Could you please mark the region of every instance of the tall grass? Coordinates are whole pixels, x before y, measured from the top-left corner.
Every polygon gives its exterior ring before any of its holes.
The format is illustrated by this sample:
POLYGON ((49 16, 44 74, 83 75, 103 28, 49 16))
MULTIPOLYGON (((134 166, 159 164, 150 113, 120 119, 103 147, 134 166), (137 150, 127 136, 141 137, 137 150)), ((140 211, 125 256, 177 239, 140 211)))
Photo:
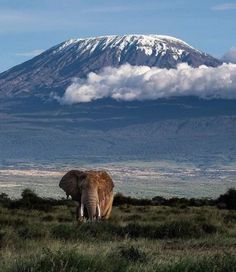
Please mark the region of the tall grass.
POLYGON ((52 251, 49 249, 43 249, 40 253, 26 257, 22 257, 15 260, 8 266, 3 266, 1 272, 81 272, 91 271, 98 272, 102 271, 107 272, 138 271, 149 272, 153 271, 164 272, 236 272, 236 256, 232 254, 217 254, 210 256, 202 257, 198 259, 186 257, 176 261, 172 261, 172 263, 161 263, 155 262, 151 264, 148 264, 146 255, 142 253, 139 249, 132 247, 118 249, 116 253, 105 255, 96 255, 82 254, 74 250, 66 250, 62 248, 58 250, 52 251))
MULTIPOLYGON (((75 218, 75 208, 72 203, 65 200, 60 201, 40 198, 30 191, 25 191, 20 200, 10 200, 6 195, 0 196, 0 257, 1 263, 0 272, 32 272, 97 271, 158 271, 162 272, 175 271, 197 272, 206 271, 235 271, 236 263, 235 249, 236 239, 236 211, 225 207, 220 209, 215 205, 206 206, 202 205, 183 205, 183 200, 177 201, 179 205, 173 206, 174 201, 170 200, 171 205, 157 205, 152 203, 140 202, 136 205, 129 204, 134 200, 119 197, 123 204, 117 204, 113 209, 110 220, 98 222, 87 222, 77 226, 75 218)), ((230 192, 230 199, 233 199, 230 192)))

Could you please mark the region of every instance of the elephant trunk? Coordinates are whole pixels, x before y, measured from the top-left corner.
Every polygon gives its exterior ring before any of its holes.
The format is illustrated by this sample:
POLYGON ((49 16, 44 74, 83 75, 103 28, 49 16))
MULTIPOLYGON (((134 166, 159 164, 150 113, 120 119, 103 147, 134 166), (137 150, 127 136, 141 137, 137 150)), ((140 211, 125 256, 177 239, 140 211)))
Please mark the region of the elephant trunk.
POLYGON ((93 220, 101 217, 101 213, 99 203, 97 191, 95 190, 89 189, 91 190, 85 190, 82 192, 81 205, 81 214, 83 218, 84 213, 85 212, 82 210, 86 208, 88 216, 88 219, 93 220))

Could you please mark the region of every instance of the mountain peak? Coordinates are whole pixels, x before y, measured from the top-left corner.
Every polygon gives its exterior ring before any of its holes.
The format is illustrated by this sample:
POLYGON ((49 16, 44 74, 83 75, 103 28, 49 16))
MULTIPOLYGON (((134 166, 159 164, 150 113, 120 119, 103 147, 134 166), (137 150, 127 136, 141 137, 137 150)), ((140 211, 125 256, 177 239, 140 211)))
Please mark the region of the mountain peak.
POLYGON ((42 53, 42 54, 1 74, 0 75, 0 96, 11 96, 17 94, 25 94, 33 91, 35 95, 44 96, 48 96, 51 91, 61 91, 71 84, 71 80, 75 77, 85 78, 89 72, 98 72, 102 69, 107 66, 117 67, 127 63, 134 66, 144 66, 164 68, 168 69, 172 68, 176 68, 179 63, 186 63, 194 68, 203 65, 215 67, 221 64, 221 61, 213 57, 194 48, 190 45, 183 41, 174 37, 162 35, 148 35, 134 34, 132 35, 116 35, 87 38, 71 39, 63 42, 42 53))
POLYGON ((142 50, 149 55, 153 52, 153 49, 156 49, 156 55, 161 51, 166 49, 172 45, 172 49, 177 46, 178 47, 187 47, 200 53, 200 51, 191 46, 182 40, 171 36, 164 35, 148 34, 150 35, 142 34, 129 34, 127 35, 113 35, 93 37, 74 39, 74 38, 67 40, 58 46, 54 52, 57 53, 77 45, 79 50, 83 43, 87 48, 87 50, 91 49, 95 50, 96 46, 102 46, 103 50, 109 47, 113 48, 116 47, 122 50, 127 46, 131 46, 135 44, 138 49, 142 50))

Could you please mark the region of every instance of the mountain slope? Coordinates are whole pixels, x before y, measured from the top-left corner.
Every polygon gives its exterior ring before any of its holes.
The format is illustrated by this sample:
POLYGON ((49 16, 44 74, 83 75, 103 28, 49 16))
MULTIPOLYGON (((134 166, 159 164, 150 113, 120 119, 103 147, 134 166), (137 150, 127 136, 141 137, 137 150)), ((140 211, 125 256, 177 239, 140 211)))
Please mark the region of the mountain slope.
POLYGON ((60 161, 61 163, 82 162, 110 162, 132 160, 168 160, 188 162, 194 162, 205 165, 218 163, 223 164, 234 163, 236 159, 236 99, 205 99, 183 96, 141 101, 123 101, 107 98, 95 100, 88 103, 80 103, 73 105, 61 105, 54 99, 47 99, 52 91, 62 95, 73 77, 85 77, 90 71, 98 71, 106 66, 118 66, 123 64, 155 66, 165 68, 174 68, 179 63, 186 62, 191 66, 196 67, 202 64, 215 67, 221 64, 219 60, 199 51, 182 41, 171 37, 151 35, 126 35, 70 40, 60 44, 48 50, 31 60, 0 74, 0 165, 6 166, 25 161, 32 163, 47 163, 60 161))
POLYGON ((70 84, 73 77, 84 77, 91 71, 98 71, 106 66, 112 66, 116 67, 123 64, 128 63, 132 65, 141 65, 154 66, 162 68, 175 68, 177 64, 185 62, 194 67, 198 67, 199 65, 216 66, 221 65, 220 61, 194 48, 183 41, 169 36, 149 35, 127 35, 123 36, 109 36, 81 39, 72 39, 62 43, 48 50, 36 57, 5 72, 0 75, 0 97, 19 95, 26 95, 33 90, 33 95, 47 96, 53 89, 60 93, 70 84))
POLYGON ((21 105, 6 107, 5 110, 0 109, 0 165, 5 164, 26 161, 33 163, 46 163, 59 161, 65 163, 75 162, 79 165, 80 161, 84 163, 99 162, 110 162, 132 160, 167 160, 199 163, 204 165, 213 164, 228 164, 236 161, 236 100, 204 100, 192 97, 181 97, 169 99, 161 99, 154 101, 136 101, 130 102, 107 99, 94 101, 89 103, 83 103, 71 106, 62 106, 55 102, 39 103, 37 101, 31 100, 21 105))

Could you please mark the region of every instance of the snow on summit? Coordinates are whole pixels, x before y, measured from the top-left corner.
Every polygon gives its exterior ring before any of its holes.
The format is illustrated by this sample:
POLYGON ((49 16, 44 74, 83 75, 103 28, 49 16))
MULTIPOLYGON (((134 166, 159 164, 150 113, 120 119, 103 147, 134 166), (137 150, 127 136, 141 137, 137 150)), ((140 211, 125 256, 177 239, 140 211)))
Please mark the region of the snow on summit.
POLYGON ((73 78, 86 78, 91 71, 97 73, 106 67, 118 67, 123 65, 155 67, 169 69, 176 68, 180 63, 185 63, 192 67, 198 67, 202 65, 210 67, 216 67, 222 64, 221 61, 194 48, 182 40, 173 37, 161 35, 136 35, 110 36, 105 36, 80 39, 71 39, 61 43, 47 50, 36 57, 5 72, 0 75, 0 96, 9 96, 29 93, 33 91, 35 95, 42 96, 48 96, 50 92, 55 90, 60 92, 70 85, 73 78))
POLYGON ((196 51, 201 52, 194 48, 185 42, 181 40, 174 37, 163 35, 140 35, 134 34, 136 35, 131 35, 115 36, 117 35, 109 36, 105 36, 95 37, 80 39, 71 39, 61 44, 54 52, 55 53, 68 49, 72 46, 77 46, 78 50, 84 50, 82 51, 89 50, 94 51, 97 47, 103 50, 110 48, 115 48, 121 51, 125 50, 125 48, 132 46, 136 46, 136 49, 143 51, 147 55, 152 55, 153 53, 157 56, 159 53, 163 55, 168 49, 173 51, 177 55, 181 55, 184 51, 180 49, 176 49, 176 46, 181 47, 188 47, 196 51))

